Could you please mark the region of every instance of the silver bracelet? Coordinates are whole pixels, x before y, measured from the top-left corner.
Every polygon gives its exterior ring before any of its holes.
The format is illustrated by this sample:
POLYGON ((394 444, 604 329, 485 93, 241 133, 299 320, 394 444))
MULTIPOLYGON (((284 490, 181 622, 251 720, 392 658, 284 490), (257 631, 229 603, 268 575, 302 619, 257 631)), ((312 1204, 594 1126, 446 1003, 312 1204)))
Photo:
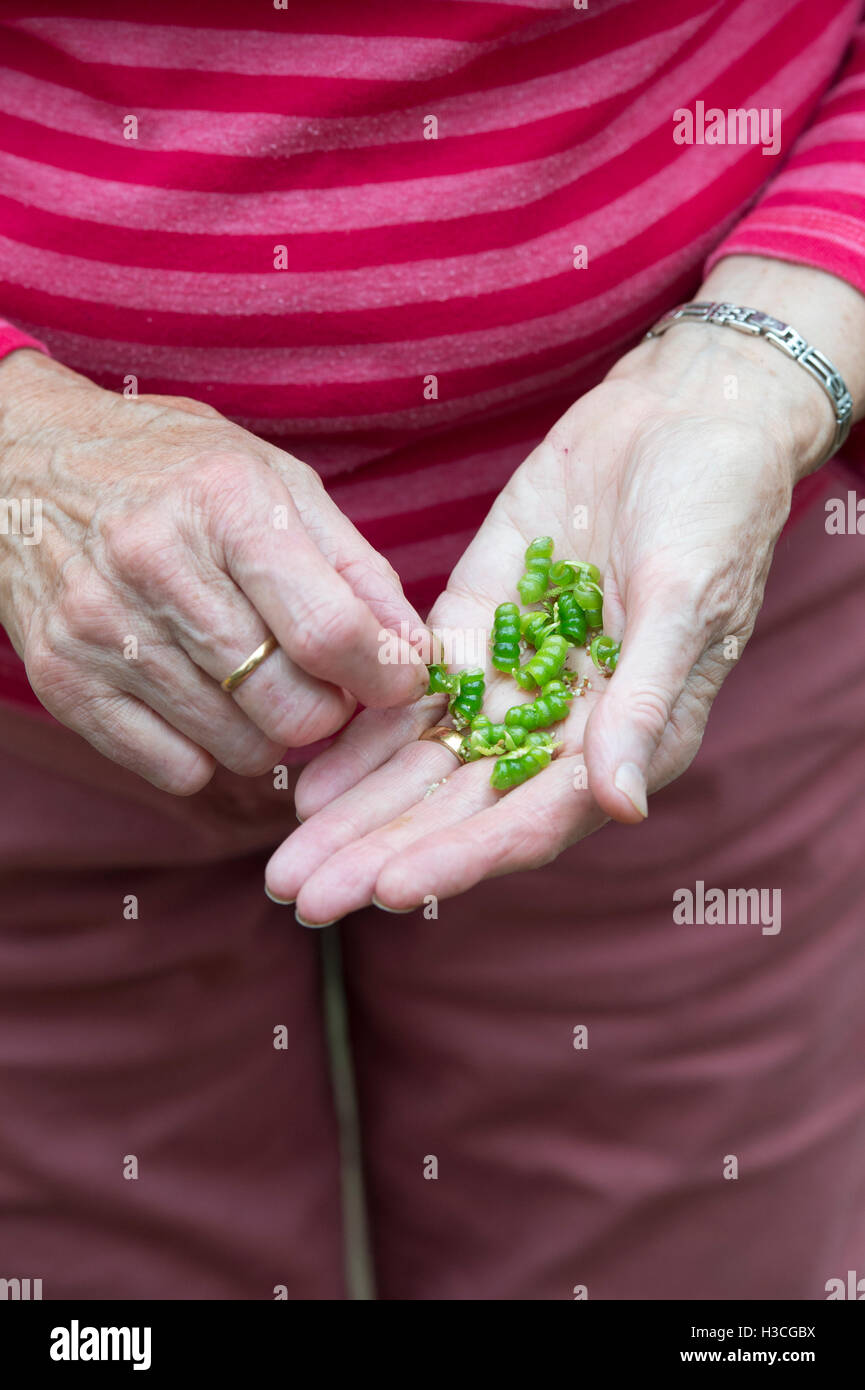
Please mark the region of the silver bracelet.
POLYGON ((693 302, 678 306, 663 315, 645 335, 647 339, 658 337, 677 321, 691 321, 716 323, 753 336, 760 336, 798 362, 820 385, 828 396, 833 408, 836 425, 835 435, 828 458, 832 456, 845 442, 852 426, 853 408, 852 398, 843 379, 829 359, 809 343, 791 326, 757 310, 724 302, 693 302))

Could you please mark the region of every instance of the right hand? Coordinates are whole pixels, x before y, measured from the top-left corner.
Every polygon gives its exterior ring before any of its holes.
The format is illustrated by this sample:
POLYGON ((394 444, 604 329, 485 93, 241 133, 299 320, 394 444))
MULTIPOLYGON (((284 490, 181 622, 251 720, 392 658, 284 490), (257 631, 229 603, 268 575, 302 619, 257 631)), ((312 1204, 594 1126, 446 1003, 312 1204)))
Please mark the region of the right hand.
POLYGON ((34 350, 20 349, 0 362, 0 493, 4 499, 40 499, 43 531, 37 545, 0 529, 0 620, 24 662, 34 691, 49 712, 110 758, 169 792, 191 795, 207 784, 218 762, 235 773, 257 776, 272 767, 286 747, 304 746, 330 735, 345 723, 359 700, 372 708, 402 704, 422 695, 428 676, 419 654, 403 642, 398 661, 381 664, 379 633, 406 622, 420 633, 423 627, 392 569, 339 511, 310 467, 230 422, 209 406, 186 398, 114 395, 34 350), (280 647, 230 696, 219 685, 270 633, 280 647))

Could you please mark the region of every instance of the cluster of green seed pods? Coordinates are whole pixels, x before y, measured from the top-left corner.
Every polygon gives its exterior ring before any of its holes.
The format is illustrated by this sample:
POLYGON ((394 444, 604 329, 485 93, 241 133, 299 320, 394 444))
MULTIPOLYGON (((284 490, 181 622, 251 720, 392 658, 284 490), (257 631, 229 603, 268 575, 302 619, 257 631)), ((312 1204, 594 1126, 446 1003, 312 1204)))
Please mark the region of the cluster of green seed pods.
POLYGON ((503 792, 523 783, 549 765, 559 746, 547 727, 566 719, 574 694, 565 662, 572 647, 586 646, 596 667, 607 676, 615 672, 621 645, 603 632, 603 593, 597 566, 576 560, 553 561, 554 542, 550 537, 538 537, 526 548, 524 571, 516 586, 523 604, 542 606, 522 612, 515 602, 503 602, 495 610, 491 635, 491 663, 496 670, 511 675, 520 689, 538 692, 533 700, 508 709, 503 723, 495 724, 482 714, 485 686, 484 673, 476 668, 451 675, 443 665, 431 666, 428 693, 447 692, 455 728, 466 730, 459 755, 466 761, 496 757, 490 785, 503 792), (523 644, 535 650, 523 664, 523 644))

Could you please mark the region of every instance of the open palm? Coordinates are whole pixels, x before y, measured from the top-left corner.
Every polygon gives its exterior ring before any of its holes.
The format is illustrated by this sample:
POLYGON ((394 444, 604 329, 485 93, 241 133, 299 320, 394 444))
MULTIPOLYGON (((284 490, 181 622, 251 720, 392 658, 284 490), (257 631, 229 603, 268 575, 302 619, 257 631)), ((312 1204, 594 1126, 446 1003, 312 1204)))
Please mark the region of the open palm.
MULTIPOLYGON (((612 376, 572 407, 514 475, 456 567, 428 622, 446 635, 490 628, 496 604, 513 599, 527 544, 538 534, 554 538, 556 558, 589 560, 602 569, 605 631, 624 642, 615 676, 601 676, 582 649, 572 649, 567 666, 591 682, 553 733, 561 740, 557 758, 535 778, 503 795, 490 788, 491 758, 461 766, 447 748, 418 736, 445 715, 445 696, 429 696, 400 711, 366 711, 300 776, 296 804, 305 821, 273 856, 266 873, 270 893, 297 904, 297 915, 308 924, 325 924, 373 901, 395 910, 409 910, 429 896, 453 896, 486 877, 543 864, 610 818, 638 824, 646 813, 646 796, 684 771, 698 750, 713 698, 752 631, 777 537, 789 510, 792 472, 783 431, 770 429, 721 403, 714 412, 660 392, 628 370, 612 376)), ((484 713, 496 720, 524 697, 512 681, 488 667, 484 713)))

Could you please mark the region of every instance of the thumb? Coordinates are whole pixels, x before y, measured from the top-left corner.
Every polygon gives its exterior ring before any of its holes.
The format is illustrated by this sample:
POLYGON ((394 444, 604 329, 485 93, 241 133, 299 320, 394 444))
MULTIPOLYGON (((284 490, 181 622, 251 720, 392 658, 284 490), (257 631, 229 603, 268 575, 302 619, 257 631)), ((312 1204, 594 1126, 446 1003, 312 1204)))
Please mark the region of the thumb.
POLYGON ((588 719, 584 737, 584 755, 591 792, 604 811, 619 822, 638 823, 648 815, 647 790, 649 767, 669 723, 670 717, 703 646, 694 635, 694 627, 669 603, 665 603, 655 589, 651 601, 629 613, 618 666, 601 698, 588 719))

